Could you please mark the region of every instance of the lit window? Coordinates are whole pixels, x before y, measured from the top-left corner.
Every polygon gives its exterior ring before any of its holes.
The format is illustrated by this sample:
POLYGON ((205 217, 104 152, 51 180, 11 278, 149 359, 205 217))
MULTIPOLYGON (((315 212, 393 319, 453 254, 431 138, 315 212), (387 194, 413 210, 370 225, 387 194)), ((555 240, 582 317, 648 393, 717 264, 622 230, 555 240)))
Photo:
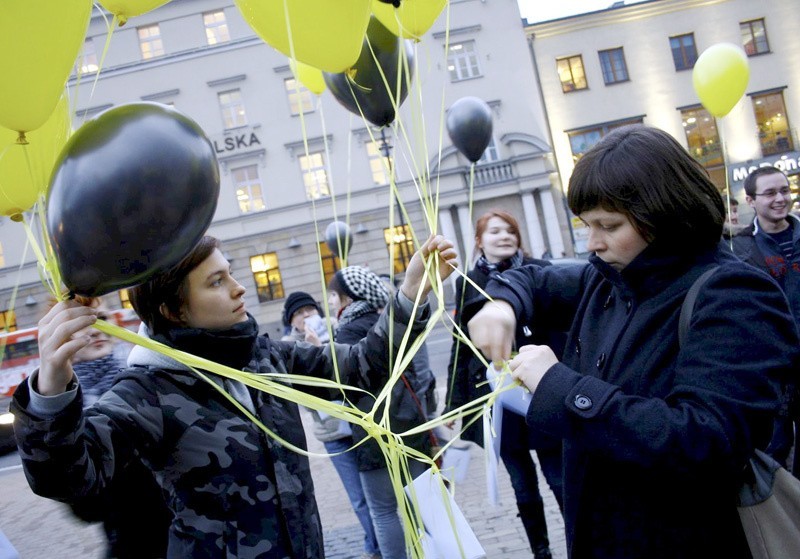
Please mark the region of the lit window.
POLYGON ((740 23, 740 28, 742 45, 748 56, 751 56, 770 52, 766 31, 764 18, 740 23))
POLYGON ((404 273, 415 251, 413 239, 409 225, 406 224, 384 229, 384 238, 393 264, 394 274, 404 273))
POLYGON ((272 252, 254 256, 250 258, 250 265, 256 287, 259 302, 266 302, 275 300, 284 297, 284 291, 276 253, 272 252))
POLYGON ((374 185, 385 185, 389 183, 389 171, 391 167, 391 160, 383 154, 379 148, 377 143, 371 141, 366 143, 367 152, 374 185))
POLYGON ((341 268, 341 264, 340 260, 330 249, 327 242, 320 242, 319 245, 325 284, 328 285, 336 272, 341 268))
POLYGON ((266 210, 263 195, 262 187, 256 164, 251 166, 242 167, 231 170, 239 208, 242 214, 266 210))
POLYGON ((132 309, 133 307, 130 301, 130 295, 128 289, 122 289, 118 291, 120 303, 123 308, 128 309, 132 309))
POLYGON ((597 125, 570 132, 568 134, 573 155, 573 161, 577 162, 583 155, 587 151, 612 130, 624 126, 634 124, 640 124, 644 121, 640 118, 626 120, 604 124, 597 125))
POLYGON ((759 133, 762 155, 766 156, 793 151, 795 146, 786 112, 786 108, 782 92, 776 92, 752 96, 752 101, 759 133))
POLYGON ((451 44, 448 49, 447 58, 448 70, 452 82, 478 77, 481 75, 477 54, 474 41, 467 41, 467 42, 451 44))
POLYGON ((703 107, 681 110, 682 125, 686 135, 688 150, 696 160, 706 167, 724 164, 720 140, 714 117, 703 107))
POLYGON ((81 57, 81 61, 79 71, 80 74, 95 73, 98 71, 99 67, 93 40, 91 39, 85 39, 81 57))
POLYGON ((689 69, 693 68, 698 56, 693 33, 670 37, 670 45, 676 71, 689 69))
POLYGON ((297 115, 301 113, 308 113, 314 111, 314 106, 312 94, 307 88, 293 78, 287 78, 284 82, 289 102, 290 110, 290 114, 297 115))
POLYGON ((12 332, 17 330, 17 324, 15 311, 11 310, 4 310, 0 312, 0 330, 7 332, 12 332))
POLYGON ((566 93, 572 91, 585 89, 588 87, 581 55, 574 56, 557 59, 557 69, 562 87, 562 91, 566 93))
POLYGON ((619 48, 599 51, 599 56, 605 85, 628 81, 628 73, 623 51, 621 47, 619 48))
POLYGON ((299 156, 300 165, 306 192, 306 195, 309 200, 330 196, 330 191, 323 152, 312 152, 307 155, 303 155, 299 156))
POLYGON ((225 129, 230 129, 247 125, 247 120, 240 90, 237 89, 218 93, 219 104, 225 129))
POLYGON ((5 267, 5 264, 4 251, 2 243, 0 243, 0 267, 5 267))
POLYGON ((141 27, 137 28, 142 58, 146 60, 164 55, 165 53, 161 38, 159 24, 141 27))
POLYGON ((207 41, 208 45, 214 45, 230 41, 230 36, 225 16, 224 11, 221 10, 202 14, 205 27, 207 41))

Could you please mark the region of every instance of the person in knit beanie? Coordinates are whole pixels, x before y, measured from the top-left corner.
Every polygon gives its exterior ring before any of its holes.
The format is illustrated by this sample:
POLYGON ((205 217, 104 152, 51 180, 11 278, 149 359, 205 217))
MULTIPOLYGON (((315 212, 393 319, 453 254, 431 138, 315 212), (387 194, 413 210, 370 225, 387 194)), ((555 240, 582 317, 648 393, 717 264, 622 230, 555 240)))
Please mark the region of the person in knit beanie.
POLYGON ((387 305, 389 300, 389 293, 385 285, 378 276, 366 268, 358 266, 350 266, 337 271, 329 283, 329 305, 333 308, 338 308, 339 325, 341 326, 369 313, 377 313, 387 305))
POLYGON ((287 334, 282 337, 282 341, 306 341, 315 345, 319 345, 328 341, 327 327, 322 316, 322 310, 313 297, 305 292, 297 291, 289 294, 285 302, 282 315, 283 326, 289 330, 287 334), (320 330, 306 328, 309 320, 313 321, 320 330), (311 317, 320 317, 315 320, 311 317))

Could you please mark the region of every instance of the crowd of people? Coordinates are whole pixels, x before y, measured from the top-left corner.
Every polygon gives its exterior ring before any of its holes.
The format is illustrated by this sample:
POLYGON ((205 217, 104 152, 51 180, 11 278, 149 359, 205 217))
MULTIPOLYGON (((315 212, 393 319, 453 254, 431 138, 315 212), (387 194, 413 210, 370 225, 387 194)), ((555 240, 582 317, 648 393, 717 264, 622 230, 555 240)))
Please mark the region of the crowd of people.
MULTIPOLYGON (((800 220, 791 215, 791 193, 787 175, 772 167, 757 169, 745 181, 746 202, 756 213, 751 226, 732 228, 732 211, 702 168, 670 134, 638 124, 612 131, 578 160, 569 182, 568 207, 589 228, 588 262, 556 265, 527 255, 518 222, 510 212, 494 208, 476 219, 474 257, 454 279, 454 321, 467 339, 454 334, 443 410, 461 409, 487 394, 486 361, 506 370, 531 393, 527 414, 504 413, 500 454, 513 488, 517 510, 535 559, 552 557, 540 486, 547 482, 564 516, 568 554, 575 559, 751 557, 734 503, 744 467, 755 449, 764 449, 798 476, 798 366, 800 362, 800 220), (702 275, 703 279, 684 335, 679 331, 684 298, 702 275), (534 454, 544 476, 538 479, 534 454)), ((239 411, 246 409, 282 440, 304 450, 306 443, 298 405, 213 373, 205 379, 167 356, 136 345, 123 367, 91 326, 104 310, 95 300, 57 302, 39 324, 41 366, 16 392, 13 405, 20 453, 31 487, 38 494, 68 503, 79 516, 104 522, 109 541, 108 557, 324 558, 322 530, 307 458, 271 438, 239 411), (116 492, 141 487, 156 512, 147 528, 117 518, 116 492), (160 534, 153 549, 126 548, 126 528, 160 534)), ((311 386, 301 388, 314 395, 368 412, 389 380, 393 355, 408 329, 412 340, 421 334, 430 315, 424 260, 435 253, 442 281, 454 272, 456 255, 452 241, 432 235, 414 255, 396 292, 367 267, 349 266, 335 272, 327 286, 327 306, 305 291, 290 292, 283 307, 284 338, 276 341, 263 334, 244 304, 244 287, 236 281, 216 239, 206 236, 179 264, 131 290, 131 301, 142 322, 140 334, 169 346, 248 372, 317 376, 362 389, 356 393, 311 386)), ((329 454, 364 533, 362 559, 404 559, 410 551, 388 468, 376 441, 361 427, 310 409, 314 434, 329 454)), ((388 416, 398 434, 428 421, 436 415, 435 378, 424 348, 392 386, 388 416)), ((442 444, 440 429, 405 437, 404 444, 430 457, 442 444)), ((485 446, 483 433, 475 422, 452 435, 485 446)), ((419 475, 428 465, 412 459, 409 476, 419 475)))

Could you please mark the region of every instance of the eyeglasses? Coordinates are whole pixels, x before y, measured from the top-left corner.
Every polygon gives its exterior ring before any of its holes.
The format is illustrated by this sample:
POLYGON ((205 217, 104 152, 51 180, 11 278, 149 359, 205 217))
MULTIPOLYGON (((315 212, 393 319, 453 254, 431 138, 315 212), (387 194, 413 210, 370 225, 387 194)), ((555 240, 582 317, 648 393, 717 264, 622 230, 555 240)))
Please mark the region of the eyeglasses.
POLYGON ((785 198, 791 196, 791 192, 789 186, 782 188, 778 190, 772 189, 767 190, 761 193, 756 193, 752 196, 756 197, 760 196, 767 199, 772 199, 779 195, 785 198))

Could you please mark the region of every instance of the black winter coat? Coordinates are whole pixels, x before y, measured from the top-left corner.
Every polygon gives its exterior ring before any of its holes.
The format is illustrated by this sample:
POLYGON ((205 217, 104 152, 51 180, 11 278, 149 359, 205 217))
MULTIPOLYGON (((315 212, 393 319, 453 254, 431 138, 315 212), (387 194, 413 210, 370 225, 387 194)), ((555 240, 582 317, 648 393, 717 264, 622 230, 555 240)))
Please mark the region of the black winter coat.
MULTIPOLYGON (((425 423, 428 411, 423 404, 430 399, 429 392, 435 390, 435 379, 422 377, 434 377, 429 370, 418 375, 412 363, 403 374, 422 406, 422 410, 410 393, 402 379, 397 381, 392 391, 390 411, 391 430, 396 434, 425 423)), ((354 344, 366 336, 380 316, 376 311, 359 316, 347 324, 340 324, 335 333, 335 342, 345 344, 354 344)), ((373 440, 369 440, 355 448, 359 471, 368 471, 386 467, 385 459, 377 442, 373 440)), ((405 444, 430 456, 432 447, 432 440, 430 434, 422 433, 402 438, 405 444)), ((371 410, 376 400, 373 396, 363 395, 354 403, 358 409, 365 412, 371 410)), ((366 432, 358 425, 352 425, 353 439, 356 444, 367 436, 366 432)), ((398 345, 390 352, 395 356, 398 345)), ((381 411, 375 417, 380 417, 381 411)))
POLYGON ((514 306, 519 322, 558 329, 565 327, 564 318, 574 316, 563 359, 547 371, 532 398, 527 418, 529 425, 564 440, 564 512, 568 545, 572 559, 750 557, 735 506, 741 471, 754 448, 764 448, 769 440, 782 382, 796 370, 799 340, 785 298, 773 280, 716 249, 697 257, 662 255, 654 241, 620 273, 595 256, 583 271, 566 267, 528 267, 507 272, 487 285, 487 293, 514 306), (692 282, 713 262, 720 265, 699 292, 684 345, 678 344, 678 318, 684 297, 692 282))

